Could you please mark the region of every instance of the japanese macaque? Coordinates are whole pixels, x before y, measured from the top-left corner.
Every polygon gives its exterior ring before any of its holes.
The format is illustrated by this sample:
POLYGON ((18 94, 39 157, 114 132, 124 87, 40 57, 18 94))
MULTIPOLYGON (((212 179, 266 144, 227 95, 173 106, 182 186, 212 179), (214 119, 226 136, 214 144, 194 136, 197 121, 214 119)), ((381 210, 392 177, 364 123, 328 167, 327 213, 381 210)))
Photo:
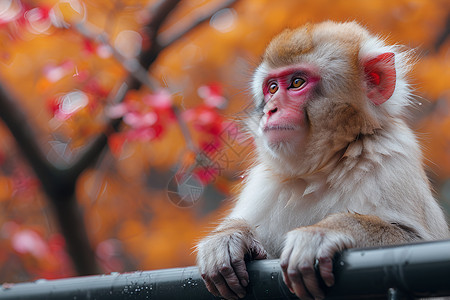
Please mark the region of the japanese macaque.
POLYGON ((246 177, 243 187, 231 212, 215 230, 198 244, 197 263, 208 290, 217 296, 231 299, 244 298, 249 280, 245 263, 249 259, 279 258, 285 283, 300 299, 320 299, 325 297, 323 285, 330 287, 335 283, 332 266, 335 253, 347 248, 377 246, 447 238, 449 233, 443 213, 433 197, 423 167, 421 151, 414 135, 403 120, 404 110, 411 102, 411 86, 406 82, 411 63, 411 53, 397 46, 389 46, 354 22, 336 23, 328 22, 285 30, 270 42, 254 74, 252 85, 255 107, 254 115, 248 120, 248 128, 253 135, 256 148, 256 160, 246 177))

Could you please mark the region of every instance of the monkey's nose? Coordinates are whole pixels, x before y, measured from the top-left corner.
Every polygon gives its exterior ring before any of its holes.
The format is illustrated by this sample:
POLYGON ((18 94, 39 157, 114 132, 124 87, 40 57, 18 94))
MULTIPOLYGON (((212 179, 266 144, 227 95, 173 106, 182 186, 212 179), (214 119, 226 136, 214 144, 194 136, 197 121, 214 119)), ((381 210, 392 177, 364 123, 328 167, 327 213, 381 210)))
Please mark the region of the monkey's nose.
POLYGON ((267 114, 269 117, 275 113, 277 112, 278 108, 276 107, 272 109, 267 112, 267 114))

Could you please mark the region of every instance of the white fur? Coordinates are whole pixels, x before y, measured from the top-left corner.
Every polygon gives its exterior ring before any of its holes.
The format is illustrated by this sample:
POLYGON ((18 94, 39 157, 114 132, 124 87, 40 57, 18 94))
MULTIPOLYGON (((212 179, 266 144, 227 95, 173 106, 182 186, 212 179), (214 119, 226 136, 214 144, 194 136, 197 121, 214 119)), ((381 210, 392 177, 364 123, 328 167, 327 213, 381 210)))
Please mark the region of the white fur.
MULTIPOLYGON (((397 78, 394 95, 380 107, 369 107, 384 126, 379 133, 369 136, 350 144, 347 150, 345 162, 336 158, 328 163, 329 168, 325 167, 323 172, 304 174, 297 165, 283 160, 284 156, 291 156, 294 151, 290 145, 281 145, 276 149, 269 147, 265 142, 257 120, 251 120, 249 126, 255 137, 258 153, 258 163, 250 170, 247 182, 229 218, 243 218, 256 228, 257 237, 271 256, 276 257, 280 255, 286 233, 298 227, 317 223, 331 213, 351 211, 356 213, 375 215, 388 222, 396 222, 412 228, 425 240, 448 238, 449 234, 443 213, 433 197, 422 166, 422 155, 414 135, 401 119, 405 107, 410 104, 411 90, 406 77, 410 67, 410 52, 402 52, 399 46, 387 46, 378 38, 367 36, 360 46, 360 59, 372 57, 385 52, 394 52, 397 78)), ((322 81, 328 81, 326 88, 333 89, 337 81, 336 76, 345 76, 348 68, 345 59, 340 57, 339 49, 336 45, 328 44, 302 58, 304 62, 315 64, 321 71, 322 81)), ((270 70, 264 62, 256 70, 252 84, 254 98, 257 103, 262 99, 262 82, 270 70)), ((304 164, 299 156, 298 165, 304 164)))
MULTIPOLYGON (((327 33, 321 32, 316 38, 321 40, 313 51, 299 57, 298 63, 312 65, 321 75, 320 93, 308 101, 307 113, 317 112, 314 126, 308 127, 308 135, 300 146, 295 139, 274 145, 269 143, 264 134, 261 123, 262 114, 255 113, 248 121, 248 127, 254 138, 256 147, 256 160, 248 175, 234 208, 221 226, 198 245, 197 261, 210 291, 217 292, 216 288, 230 294, 220 283, 211 284, 223 273, 223 266, 243 271, 235 263, 243 260, 243 253, 249 248, 263 250, 272 258, 281 257, 285 277, 291 271, 305 270, 304 275, 310 274, 315 259, 327 257, 331 260, 333 253, 347 247, 352 247, 363 238, 362 245, 378 229, 385 238, 383 227, 367 222, 366 226, 373 225, 371 231, 355 228, 351 235, 338 228, 304 227, 318 223, 331 214, 352 212, 357 214, 377 216, 385 222, 399 224, 401 228, 409 228, 418 239, 431 240, 449 238, 449 231, 442 211, 432 195, 422 164, 422 155, 415 136, 402 119, 404 108, 411 103, 411 90, 406 77, 410 67, 410 52, 402 52, 399 46, 387 46, 379 39, 360 28, 359 60, 363 61, 387 52, 395 53, 396 83, 394 94, 381 105, 374 105, 363 92, 367 89, 363 76, 354 76, 364 70, 351 70, 352 61, 346 54, 350 41, 335 41, 323 39, 327 33), (341 118, 332 118, 328 112, 348 112, 341 118), (344 124, 339 120, 348 115, 354 118, 344 124), (361 78, 361 82, 350 82, 349 78, 361 78)), ((256 70, 251 87, 257 107, 263 102, 262 84, 270 70, 268 63, 263 62, 256 70)), ((338 31, 343 32, 350 27, 354 29, 354 24, 335 24, 338 31)), ((232 288, 237 288, 237 278, 233 277, 226 282, 232 288)), ((317 297, 321 293, 313 289, 317 297)))
POLYGON ((329 174, 319 174, 305 178, 296 178, 282 183, 279 175, 272 172, 270 167, 263 163, 256 165, 250 172, 244 188, 229 218, 242 218, 255 228, 257 237, 272 257, 279 257, 286 233, 298 227, 315 224, 331 213, 342 212, 376 215, 388 222, 396 222, 412 228, 425 240, 441 239, 449 237, 447 227, 442 211, 432 196, 418 157, 420 153, 416 140, 404 123, 399 123, 388 136, 379 136, 356 143, 348 151, 354 159, 349 159, 329 174))

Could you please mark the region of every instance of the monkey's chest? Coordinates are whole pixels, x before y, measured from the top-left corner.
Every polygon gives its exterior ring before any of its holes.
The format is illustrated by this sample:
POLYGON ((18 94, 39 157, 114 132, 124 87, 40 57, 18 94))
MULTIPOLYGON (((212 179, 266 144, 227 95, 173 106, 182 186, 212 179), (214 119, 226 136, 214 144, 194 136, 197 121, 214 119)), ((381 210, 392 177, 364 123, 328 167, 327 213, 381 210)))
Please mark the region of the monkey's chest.
POLYGON ((270 202, 270 206, 260 206, 255 208, 254 217, 248 220, 255 230, 258 239, 263 245, 268 253, 270 258, 278 258, 283 248, 286 235, 288 232, 299 227, 312 225, 323 219, 329 214, 339 212, 344 212, 348 210, 350 205, 346 198, 342 198, 338 199, 332 195, 327 193, 313 193, 306 196, 296 190, 292 191, 282 191, 270 202))
POLYGON ((286 234, 290 231, 298 227, 311 225, 317 223, 332 211, 334 210, 332 207, 324 209, 323 202, 324 199, 319 199, 315 196, 303 197, 294 193, 280 192, 275 199, 272 199, 270 207, 261 206, 256 209, 254 216, 248 220, 255 230, 258 239, 263 245, 268 253, 270 258, 278 258, 282 251, 286 234))

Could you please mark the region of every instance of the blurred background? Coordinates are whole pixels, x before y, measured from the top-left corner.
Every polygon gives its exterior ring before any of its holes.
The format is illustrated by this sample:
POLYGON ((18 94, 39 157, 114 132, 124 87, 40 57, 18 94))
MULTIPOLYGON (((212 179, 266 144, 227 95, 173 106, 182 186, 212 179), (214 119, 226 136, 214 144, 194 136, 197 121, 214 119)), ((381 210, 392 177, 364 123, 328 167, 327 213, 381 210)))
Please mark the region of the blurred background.
POLYGON ((0 8, 0 282, 16 282, 109 272, 119 272, 189 266, 195 263, 194 246, 230 208, 230 197, 235 194, 252 152, 251 143, 241 133, 239 120, 244 117, 249 103, 248 82, 262 52, 270 39, 284 28, 330 19, 338 21, 356 20, 388 41, 416 49, 418 60, 411 75, 419 104, 411 110, 408 121, 417 132, 424 151, 427 171, 438 198, 448 213, 450 205, 450 2, 446 0, 354 0, 279 1, 261 0, 184 0, 147 1, 138 0, 1 0, 0 8))

